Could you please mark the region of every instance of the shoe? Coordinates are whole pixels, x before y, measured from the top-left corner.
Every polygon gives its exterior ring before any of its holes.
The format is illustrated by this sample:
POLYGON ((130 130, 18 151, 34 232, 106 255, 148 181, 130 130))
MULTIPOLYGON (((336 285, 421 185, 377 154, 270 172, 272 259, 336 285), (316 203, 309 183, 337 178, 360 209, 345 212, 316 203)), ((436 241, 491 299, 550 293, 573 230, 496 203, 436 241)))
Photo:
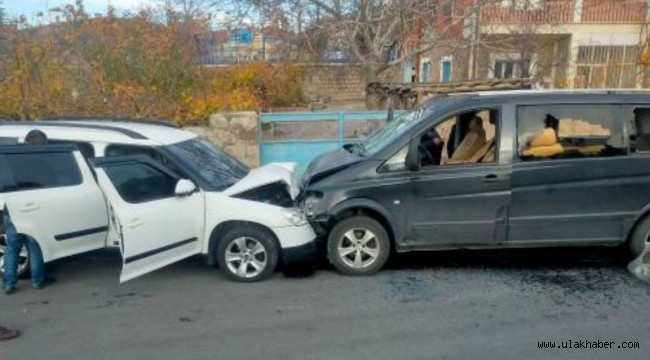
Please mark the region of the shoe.
POLYGON ((56 282, 56 278, 52 277, 48 277, 42 283, 38 285, 34 285, 33 288, 39 290, 51 285, 55 283, 56 282))
POLYGON ((0 327, 0 341, 10 340, 16 338, 20 336, 20 332, 18 330, 8 329, 1 326, 0 327))
POLYGON ((13 294, 16 290, 15 286, 11 286, 11 287, 4 288, 4 291, 6 295, 9 295, 13 294))

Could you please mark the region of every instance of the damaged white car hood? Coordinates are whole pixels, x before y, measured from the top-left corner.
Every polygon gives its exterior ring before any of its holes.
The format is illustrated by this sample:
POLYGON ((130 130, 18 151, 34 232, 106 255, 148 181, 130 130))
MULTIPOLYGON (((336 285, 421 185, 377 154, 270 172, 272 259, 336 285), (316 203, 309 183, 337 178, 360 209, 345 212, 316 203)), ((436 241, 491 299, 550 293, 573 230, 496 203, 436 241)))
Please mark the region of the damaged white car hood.
POLYGON ((281 182, 287 185, 289 193, 294 200, 298 196, 299 190, 299 186, 293 177, 296 167, 296 163, 272 163, 252 170, 242 179, 230 187, 223 191, 223 194, 230 196, 277 182, 281 182))

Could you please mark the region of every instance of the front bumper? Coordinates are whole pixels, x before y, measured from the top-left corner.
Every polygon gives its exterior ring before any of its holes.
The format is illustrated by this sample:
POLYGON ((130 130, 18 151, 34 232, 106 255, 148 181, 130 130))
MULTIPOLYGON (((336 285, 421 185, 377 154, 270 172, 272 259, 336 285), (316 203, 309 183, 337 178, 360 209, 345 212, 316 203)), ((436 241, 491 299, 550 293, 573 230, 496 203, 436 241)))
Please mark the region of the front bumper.
POLYGON ((280 242, 282 255, 284 262, 294 262, 303 259, 308 259, 316 253, 316 234, 309 223, 304 224, 299 226, 293 226, 277 227, 272 229, 280 242))
POLYGON ((282 251, 282 259, 285 264, 307 261, 313 260, 315 256, 317 248, 316 243, 312 241, 312 242, 302 245, 294 247, 288 248, 284 248, 282 251))

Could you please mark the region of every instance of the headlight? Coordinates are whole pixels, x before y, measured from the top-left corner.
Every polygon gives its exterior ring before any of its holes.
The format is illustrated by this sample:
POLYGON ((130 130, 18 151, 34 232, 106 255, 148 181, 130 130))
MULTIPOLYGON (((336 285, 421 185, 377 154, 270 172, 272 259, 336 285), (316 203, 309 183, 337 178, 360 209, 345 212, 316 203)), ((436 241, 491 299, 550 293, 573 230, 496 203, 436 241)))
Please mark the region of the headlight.
POLYGON ((307 222, 305 215, 303 212, 297 209, 283 209, 282 212, 283 214, 290 223, 295 226, 300 226, 306 224, 307 222))

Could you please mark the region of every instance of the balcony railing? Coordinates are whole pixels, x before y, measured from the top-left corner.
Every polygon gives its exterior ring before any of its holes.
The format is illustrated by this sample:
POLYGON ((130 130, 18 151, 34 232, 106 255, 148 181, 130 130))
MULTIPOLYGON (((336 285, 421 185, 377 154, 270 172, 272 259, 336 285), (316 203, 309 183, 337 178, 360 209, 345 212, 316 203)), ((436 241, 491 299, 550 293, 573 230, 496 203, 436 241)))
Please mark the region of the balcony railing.
POLYGON ((588 23, 638 23, 645 22, 647 11, 647 4, 645 0, 582 0, 582 11, 575 11, 575 7, 579 3, 575 0, 539 0, 535 1, 517 0, 497 1, 484 6, 482 12, 482 20, 484 24, 523 23, 531 23, 535 24, 546 23, 566 24, 575 22, 588 23))
POLYGON ((583 8, 581 16, 581 22, 586 23, 639 23, 645 21, 646 11, 646 0, 583 0, 583 8))
POLYGON ((482 12, 482 19, 484 23, 496 24, 503 23, 571 23, 573 20, 573 0, 551 0, 540 2, 538 6, 531 6, 530 3, 523 2, 524 6, 519 7, 516 0, 508 2, 496 2, 485 5, 482 12), (504 3, 512 5, 505 8, 504 3))

